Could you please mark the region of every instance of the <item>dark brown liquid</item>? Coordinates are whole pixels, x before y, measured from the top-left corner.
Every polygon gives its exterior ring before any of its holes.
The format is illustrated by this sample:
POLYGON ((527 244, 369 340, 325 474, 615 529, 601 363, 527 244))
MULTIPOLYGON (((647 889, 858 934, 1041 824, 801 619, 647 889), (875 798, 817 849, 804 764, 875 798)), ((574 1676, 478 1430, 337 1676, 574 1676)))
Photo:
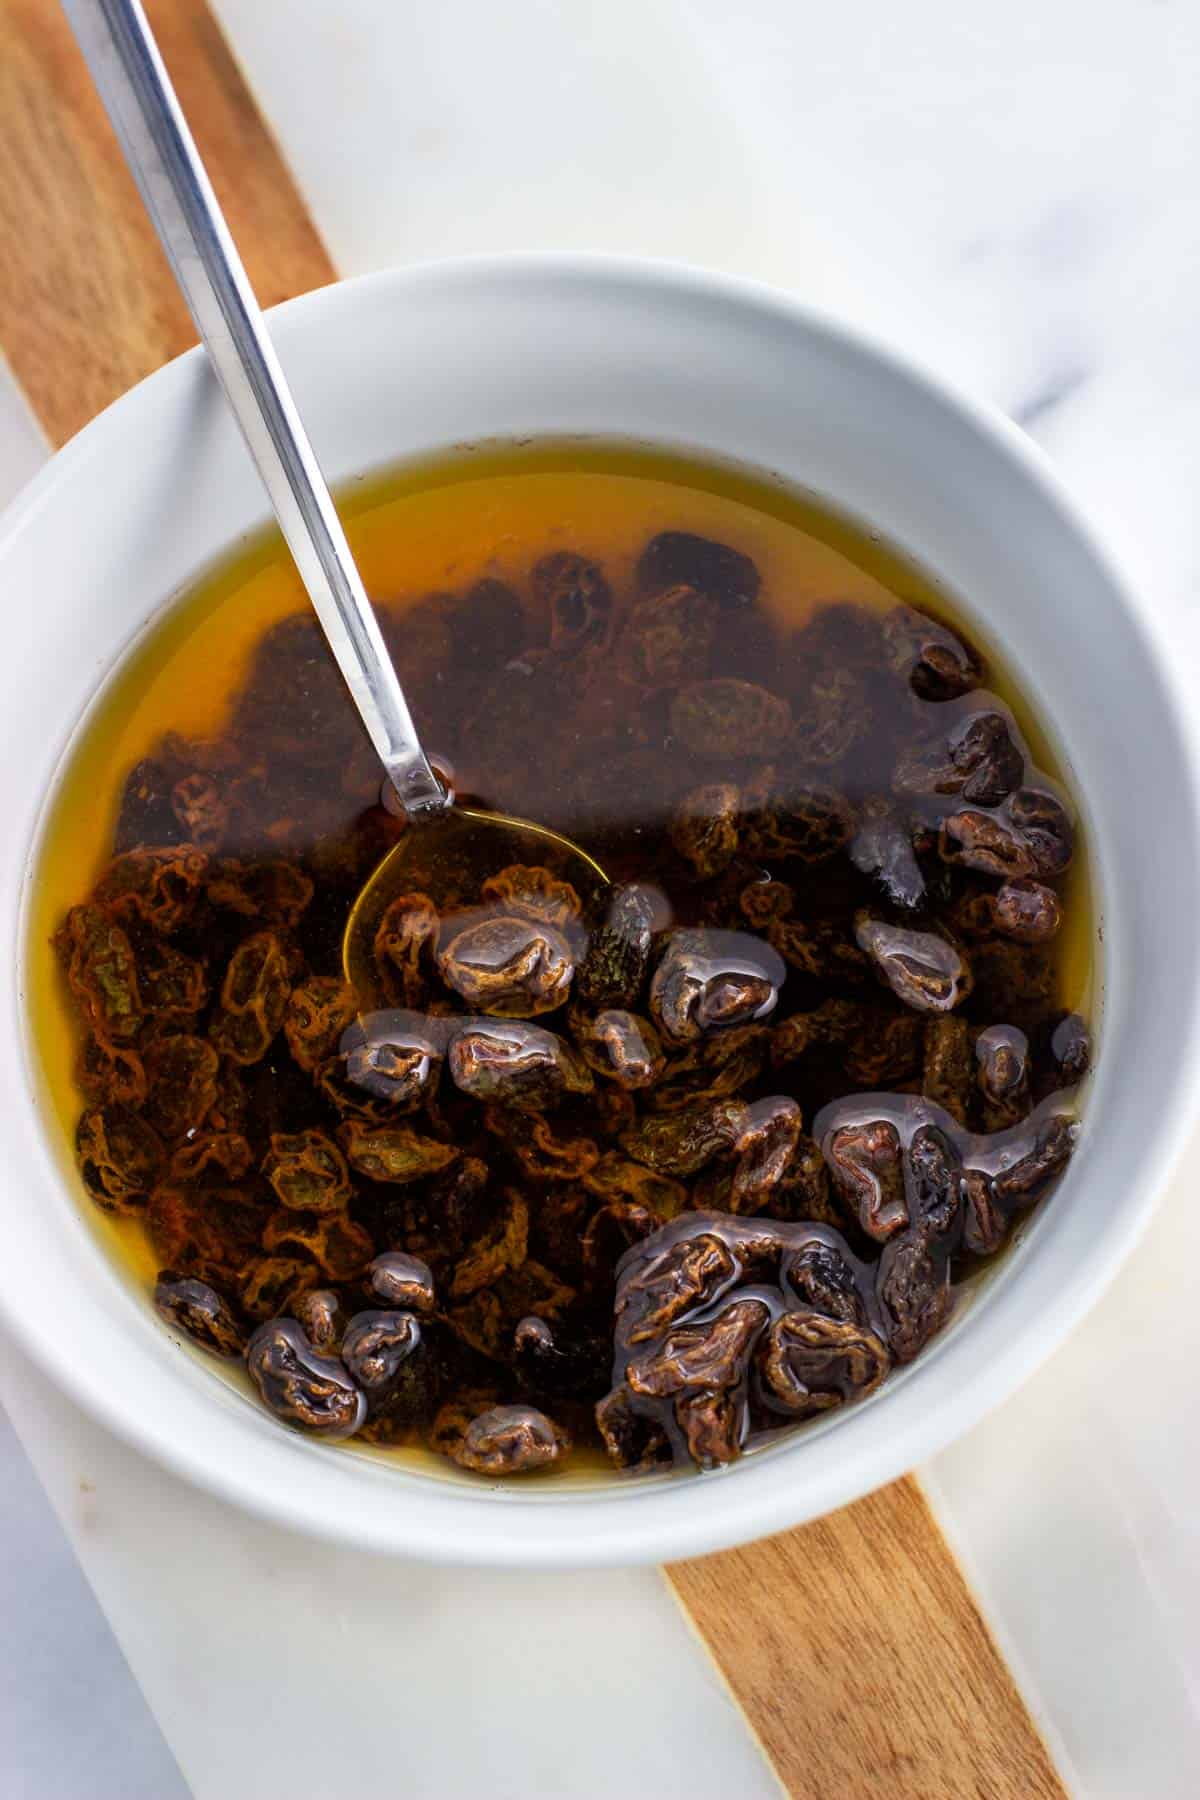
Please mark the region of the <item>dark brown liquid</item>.
MULTIPOLYGON (((892 792, 896 762, 910 745, 982 704, 978 691, 953 702, 924 701, 879 659, 877 623, 901 601, 962 631, 986 659, 982 685, 1011 719, 1030 781, 1063 784, 1048 736, 974 624, 957 626, 944 596, 877 541, 765 482, 626 449, 541 448, 482 454, 394 476, 354 496, 349 531, 428 745, 452 763, 460 793, 578 838, 616 880, 649 882, 660 897, 656 927, 751 930, 739 895, 772 878, 788 885, 806 925, 851 944, 858 910, 902 919, 874 873, 842 851, 813 863, 745 844, 708 880, 670 844, 671 822, 688 793, 705 784, 752 785, 770 759, 750 746, 719 750, 680 733, 679 688, 698 678, 736 678, 788 704, 792 731, 826 706, 828 731, 805 739, 808 777, 828 786, 856 819, 892 792), (664 531, 696 533, 751 559, 762 581, 756 602, 703 608, 706 643, 653 644, 657 675, 621 634, 638 592, 637 558, 664 531), (607 618, 562 605, 556 619, 530 573, 542 557, 569 549, 601 565, 613 602, 607 618), (834 705, 821 699, 822 684, 849 671, 853 679, 834 705), (856 705, 869 723, 840 733, 856 705), (480 588, 503 583, 516 608, 480 588)), ((379 771, 306 611, 291 564, 274 538, 216 574, 154 626, 121 668, 78 742, 59 789, 41 851, 29 986, 34 1032, 51 1100, 68 1143, 83 1101, 75 1074, 81 1035, 47 941, 70 906, 83 899, 113 850, 186 837, 169 793, 196 766, 239 795, 211 852, 219 860, 288 859, 314 882, 313 898, 286 937, 307 972, 337 975, 342 928, 359 884, 396 834, 377 805, 379 771), (123 795, 130 770, 147 756, 172 779, 142 802, 123 795), (95 770, 110 770, 108 787, 96 794, 95 770)), ((610 1155, 629 1122, 610 1082, 544 1113, 552 1146, 521 1162, 499 1124, 445 1080, 432 1112, 403 1119, 422 1135, 450 1143, 490 1171, 483 1195, 459 1200, 453 1226, 413 1188, 357 1178, 351 1215, 378 1250, 403 1247, 439 1264, 445 1286, 504 1211, 506 1192, 523 1187, 530 1213, 524 1261, 457 1296, 462 1329, 430 1328, 447 1339, 442 1398, 462 1387, 501 1401, 524 1397, 511 1360, 512 1327, 523 1314, 562 1316, 573 1342, 607 1342, 621 1228, 601 1224, 581 1250, 602 1194, 581 1184, 587 1143, 610 1155)), ((1055 1018, 1088 1008, 1094 940, 1086 847, 1077 831, 1071 870, 1057 879, 1064 924, 1048 946, 979 945, 974 989, 956 1011, 971 1027, 1018 1026, 1040 1054, 1055 1018)), ((256 1164, 274 1132, 338 1128, 342 1116, 275 1040, 267 1054, 241 1070, 256 1164)), ((854 1091, 840 1047, 778 1065, 750 1055, 735 1097, 750 1105, 780 1094, 797 1100, 809 1129, 818 1111, 854 1091)), ((791 963, 770 1025, 844 993, 902 1017, 903 1002, 857 967, 850 982, 791 963)), ((999 882, 941 861, 934 833, 919 844, 923 923, 955 920, 970 897, 995 891, 999 882)), ((208 967, 215 985, 238 942, 272 921, 208 902, 174 942, 208 967)), ((100 1227, 144 1287, 161 1262, 139 1218, 103 1219, 100 1227)), ((587 1442, 589 1404, 608 1387, 607 1348, 589 1377, 563 1377, 562 1411, 577 1439, 587 1442)), ((708 1076, 682 1071, 677 1093, 705 1095, 708 1076)), ((528 1021, 570 1039, 562 1010, 528 1021)), ((363 1302, 357 1273, 345 1283, 349 1310, 363 1302)), ((921 1059, 896 1087, 920 1091, 921 1059)), ((971 1095, 971 1129, 983 1130, 979 1097, 971 1095)))

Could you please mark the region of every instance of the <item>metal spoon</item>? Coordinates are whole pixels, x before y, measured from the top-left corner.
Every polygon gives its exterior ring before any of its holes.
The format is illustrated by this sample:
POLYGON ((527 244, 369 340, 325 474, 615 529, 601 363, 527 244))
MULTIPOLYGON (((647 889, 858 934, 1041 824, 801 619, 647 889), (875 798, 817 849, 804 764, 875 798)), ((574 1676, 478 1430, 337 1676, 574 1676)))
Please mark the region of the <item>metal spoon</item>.
POLYGON ((529 822, 453 805, 453 794, 441 783, 420 743, 406 700, 329 493, 246 275, 139 0, 63 0, 63 5, 219 380, 242 432, 348 691, 405 814, 422 829, 408 832, 374 871, 350 912, 343 943, 344 972, 365 1006, 379 997, 372 942, 380 917, 392 898, 413 885, 413 864, 419 860, 426 891, 437 905, 438 872, 468 863, 487 874, 514 862, 553 862, 587 899, 607 883, 603 869, 576 844, 529 822))

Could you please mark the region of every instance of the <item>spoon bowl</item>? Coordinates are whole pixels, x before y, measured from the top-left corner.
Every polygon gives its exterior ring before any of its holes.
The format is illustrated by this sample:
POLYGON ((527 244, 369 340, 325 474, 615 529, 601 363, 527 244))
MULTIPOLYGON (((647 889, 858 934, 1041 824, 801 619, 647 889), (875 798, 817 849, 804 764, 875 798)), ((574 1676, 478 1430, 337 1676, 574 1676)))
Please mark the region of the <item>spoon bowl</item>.
POLYGON ((601 865, 576 844, 552 830, 524 820, 458 805, 409 825, 402 837, 377 867, 357 897, 347 921, 342 948, 344 974, 364 1011, 388 1006, 375 955, 376 937, 388 908, 401 896, 420 893, 429 899, 440 916, 476 902, 484 881, 513 865, 546 868, 556 879, 570 883, 580 898, 584 918, 593 916, 610 880, 601 865))

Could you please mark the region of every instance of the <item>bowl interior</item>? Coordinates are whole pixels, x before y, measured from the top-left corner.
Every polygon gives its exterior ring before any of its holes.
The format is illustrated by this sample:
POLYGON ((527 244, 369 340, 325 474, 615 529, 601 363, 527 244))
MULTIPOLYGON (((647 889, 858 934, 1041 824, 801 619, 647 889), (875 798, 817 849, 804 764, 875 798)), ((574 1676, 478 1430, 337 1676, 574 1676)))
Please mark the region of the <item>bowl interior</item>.
MULTIPOLYGON (((525 1490, 445 1476, 310 1444, 283 1431, 194 1357, 179 1356, 83 1215, 21 1044, 23 944, 6 966, 10 1092, 21 1093, 3 1182, 9 1267, 1 1298, 30 1348, 114 1427, 187 1474, 286 1522, 364 1544, 455 1560, 582 1563, 689 1554, 809 1518, 900 1472, 976 1419, 1042 1358, 1098 1292, 1135 1236, 1182 1130, 1195 1044, 1196 949, 1187 906, 1198 874, 1192 748, 1159 654, 1139 612, 1036 456, 1019 440, 871 345, 765 293, 699 275, 605 262, 536 260, 444 266, 346 283, 276 311, 272 328, 328 476, 345 483, 402 458, 493 438, 588 436, 674 446, 771 472, 879 531, 932 574, 1012 661, 1087 807, 1104 956, 1104 1043, 1080 1149, 1059 1191, 950 1331, 871 1400, 717 1476, 536 1484, 525 1490)), ((19 639, 3 719, 7 800, 23 858, 3 878, 4 930, 18 934, 42 805, 65 746, 99 682, 152 615, 265 519, 257 482, 203 360, 193 353, 135 390, 58 456, 0 526, 0 575, 19 639)))

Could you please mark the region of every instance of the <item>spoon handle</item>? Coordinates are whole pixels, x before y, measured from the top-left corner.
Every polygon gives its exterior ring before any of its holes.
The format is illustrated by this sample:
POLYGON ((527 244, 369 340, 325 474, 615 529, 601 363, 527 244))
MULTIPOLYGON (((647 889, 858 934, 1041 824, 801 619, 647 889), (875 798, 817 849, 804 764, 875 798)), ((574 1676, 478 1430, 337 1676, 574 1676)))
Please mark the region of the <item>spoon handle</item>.
POLYGON ((330 495, 245 272, 138 0, 62 0, 66 11, 173 270, 274 508, 275 514, 357 711, 407 812, 439 811, 448 800, 421 747, 411 715, 330 495))

